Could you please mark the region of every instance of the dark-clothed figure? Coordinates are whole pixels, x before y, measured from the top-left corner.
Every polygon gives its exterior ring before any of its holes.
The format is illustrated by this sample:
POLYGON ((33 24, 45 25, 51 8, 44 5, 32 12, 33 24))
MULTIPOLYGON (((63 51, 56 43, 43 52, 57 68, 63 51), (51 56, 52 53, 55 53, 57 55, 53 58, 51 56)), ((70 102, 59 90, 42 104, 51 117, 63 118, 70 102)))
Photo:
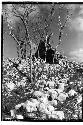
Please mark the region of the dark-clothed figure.
POLYGON ((53 64, 54 53, 54 49, 53 51, 50 47, 46 52, 46 63, 53 64))
POLYGON ((35 54, 35 57, 38 58, 38 55, 41 59, 45 60, 45 53, 46 51, 45 42, 41 40, 39 44, 38 49, 35 54))
POLYGON ((52 49, 50 44, 48 43, 45 47, 45 41, 43 41, 41 40, 39 44, 38 49, 35 54, 35 57, 38 58, 38 56, 45 61, 46 59, 46 63, 53 64, 58 64, 59 63, 57 58, 54 58, 55 51, 52 49))

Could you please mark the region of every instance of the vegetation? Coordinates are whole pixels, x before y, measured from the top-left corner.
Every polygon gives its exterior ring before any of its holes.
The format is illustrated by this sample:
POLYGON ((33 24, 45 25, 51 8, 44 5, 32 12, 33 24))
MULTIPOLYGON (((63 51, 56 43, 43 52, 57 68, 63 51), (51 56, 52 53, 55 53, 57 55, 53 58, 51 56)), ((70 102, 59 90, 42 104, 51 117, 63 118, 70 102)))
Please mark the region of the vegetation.
POLYGON ((51 31, 51 25, 54 13, 55 13, 55 8, 58 7, 59 9, 63 8, 63 4, 57 4, 57 6, 54 2, 53 4, 47 4, 47 5, 49 9, 45 12, 49 12, 44 16, 41 12, 41 8, 40 4, 8 4, 4 5, 3 10, 3 18, 7 23, 9 28, 10 34, 13 37, 17 44, 17 48, 18 58, 16 59, 12 59, 8 58, 3 60, 3 70, 2 93, 2 119, 5 120, 60 120, 77 120, 82 119, 82 94, 83 72, 83 65, 72 61, 70 61, 63 55, 57 51, 57 47, 60 46, 62 33, 69 17, 68 12, 67 10, 67 17, 64 24, 62 26, 60 16, 60 10, 58 18, 60 31, 58 45, 54 48, 52 48, 50 42, 50 38, 51 38, 53 34, 51 31), (49 51, 52 52, 50 56, 51 59, 48 59, 48 55, 49 51), (29 47, 30 49, 30 53, 28 56, 27 48, 29 47), (34 49, 34 44, 35 46, 35 52, 33 51, 34 49), (41 46, 44 45, 44 47, 41 46), (43 51, 44 53, 41 52, 43 51))

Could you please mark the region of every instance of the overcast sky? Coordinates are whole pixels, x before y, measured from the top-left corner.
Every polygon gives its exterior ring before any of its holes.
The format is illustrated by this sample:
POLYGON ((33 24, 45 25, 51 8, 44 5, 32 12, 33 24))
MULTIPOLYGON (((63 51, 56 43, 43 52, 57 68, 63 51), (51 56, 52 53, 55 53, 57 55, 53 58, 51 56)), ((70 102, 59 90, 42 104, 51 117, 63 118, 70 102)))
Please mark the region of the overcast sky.
MULTIPOLYGON (((63 9, 60 10, 60 16, 62 24, 63 25, 66 19, 67 9, 69 10, 69 11, 72 15, 70 19, 68 21, 65 28, 64 27, 62 38, 62 43, 60 47, 59 48, 60 52, 61 51, 63 50, 65 55, 68 57, 74 58, 73 59, 81 62, 82 60, 83 62, 83 6, 81 3, 80 5, 76 4, 68 4, 70 5, 66 5, 63 9)), ((4 22, 3 25, 3 30, 4 28, 3 37, 4 37, 3 44, 4 48, 2 49, 4 50, 3 53, 4 57, 17 57, 16 48, 16 44, 14 40, 8 35, 8 29, 6 24, 4 22)), ((51 43, 53 47, 57 45, 58 41, 59 28, 58 27, 58 19, 59 11, 56 7, 55 12, 53 18, 53 23, 52 21, 51 29, 53 33, 53 35, 51 39, 51 43)), ((47 6, 45 5, 39 5, 41 6, 39 7, 44 9, 41 9, 41 13, 46 14, 47 10, 46 11, 47 6)), ((32 13, 31 17, 33 15, 32 13)))

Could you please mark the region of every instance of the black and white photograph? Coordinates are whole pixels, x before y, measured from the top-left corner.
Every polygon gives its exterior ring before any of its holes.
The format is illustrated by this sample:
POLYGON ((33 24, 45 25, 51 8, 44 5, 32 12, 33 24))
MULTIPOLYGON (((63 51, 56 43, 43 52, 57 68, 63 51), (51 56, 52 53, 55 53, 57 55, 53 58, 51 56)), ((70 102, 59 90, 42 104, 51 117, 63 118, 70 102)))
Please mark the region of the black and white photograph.
POLYGON ((18 121, 22 123, 27 122, 70 122, 83 122, 82 109, 83 77, 83 3, 71 2, 50 2, 52 1, 47 2, 31 1, 11 2, 2 2, 1 23, 1 121, 10 121, 14 122, 18 121))

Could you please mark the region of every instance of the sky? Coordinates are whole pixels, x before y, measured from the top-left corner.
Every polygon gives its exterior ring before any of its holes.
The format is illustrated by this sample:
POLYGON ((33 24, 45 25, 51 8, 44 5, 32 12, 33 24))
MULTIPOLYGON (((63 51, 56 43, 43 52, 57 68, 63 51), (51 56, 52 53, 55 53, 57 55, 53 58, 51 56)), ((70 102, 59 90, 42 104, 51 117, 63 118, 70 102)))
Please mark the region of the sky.
MULTIPOLYGON (((61 39, 61 44, 58 49, 59 51, 63 53, 64 51, 64 55, 68 56, 67 57, 80 62, 83 62, 83 4, 65 4, 63 8, 60 9, 60 18, 62 25, 63 26, 65 22, 67 15, 67 11, 68 9, 68 13, 70 17, 67 21, 66 25, 63 31, 63 33, 61 39)), ((6 57, 17 57, 16 48, 16 43, 15 43, 14 39, 9 36, 9 31, 6 23, 4 21, 3 23, 3 56, 6 57)), ((55 47, 56 46, 58 42, 59 32, 59 25, 58 27, 59 20, 58 22, 59 10, 57 4, 56 7, 55 12, 53 16, 53 20, 51 26, 51 30, 53 33, 52 38, 51 36, 51 40, 50 42, 53 47, 55 47)), ((37 7, 36 12, 31 13, 30 16, 31 20, 34 21, 33 18, 34 20, 33 16, 38 14, 36 13, 40 11, 45 17, 48 16, 49 12, 49 5, 45 4, 40 4, 40 8, 38 8, 37 7)))

